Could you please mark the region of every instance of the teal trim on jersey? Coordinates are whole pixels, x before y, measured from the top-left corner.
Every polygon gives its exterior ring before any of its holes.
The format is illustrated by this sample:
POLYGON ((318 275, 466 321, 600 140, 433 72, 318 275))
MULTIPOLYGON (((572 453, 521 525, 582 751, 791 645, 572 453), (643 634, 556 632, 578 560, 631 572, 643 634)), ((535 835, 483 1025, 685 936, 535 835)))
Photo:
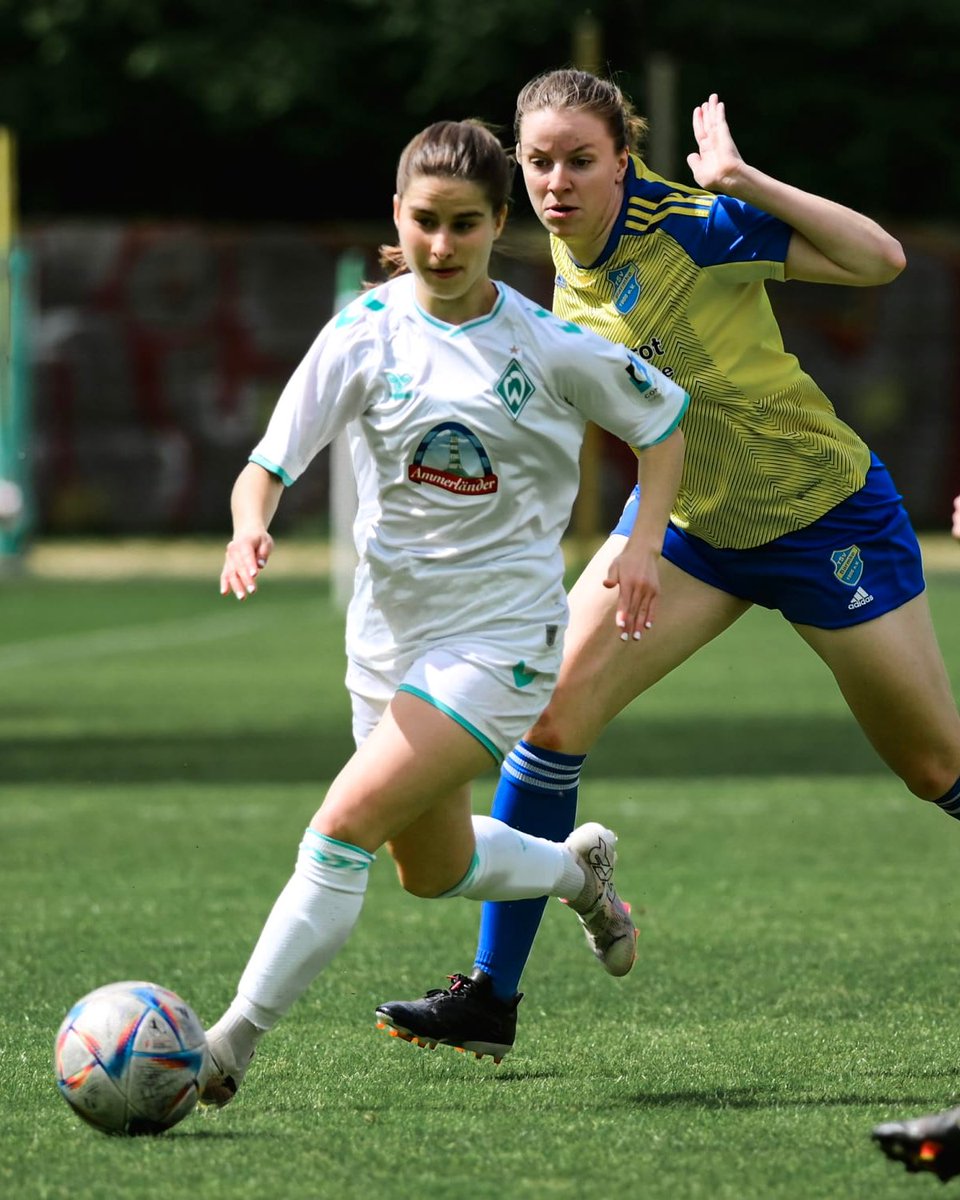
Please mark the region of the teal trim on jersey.
POLYGON ((336 319, 335 326, 338 329, 354 323, 359 319, 361 315, 354 305, 349 305, 338 314, 336 319))
POLYGON ((473 329, 494 319, 499 313, 505 302, 505 295, 497 283, 493 281, 498 294, 498 298, 490 312, 480 317, 460 325, 454 325, 440 320, 430 315, 415 301, 415 306, 418 312, 425 321, 439 329, 449 332, 452 337, 473 329))
POLYGON ((645 448, 656 445, 668 438, 675 430, 684 416, 690 401, 690 395, 685 393, 685 398, 675 420, 668 430, 653 441, 646 444, 645 448))
POLYGON ((375 856, 361 848, 320 833, 308 825, 305 833, 302 846, 317 862, 342 869, 357 871, 367 870, 375 860, 375 856), (336 846, 351 853, 341 854, 336 852, 336 846))
POLYGON ((255 453, 251 454, 248 461, 260 466, 264 469, 280 478, 284 485, 288 487, 292 485, 295 481, 280 467, 272 463, 260 455, 255 453))
POLYGON ((538 307, 533 310, 535 316, 541 319, 549 319, 555 322, 561 331, 570 334, 582 334, 584 331, 582 327, 574 322, 568 321, 558 317, 551 311, 538 307))
POLYGON ((386 306, 385 302, 377 299, 375 295, 371 295, 362 301, 362 306, 372 311, 382 311, 386 306))
POLYGON ((493 757, 498 766, 502 761, 504 756, 487 737, 468 721, 455 711, 429 694, 411 685, 401 684, 397 691, 403 691, 422 699, 436 708, 451 718, 483 745, 493 757))
POLYGON ((473 884, 479 868, 479 855, 475 849, 470 866, 461 880, 451 888, 435 897, 437 899, 454 898, 459 896, 468 888, 473 884))
POLYGON ((667 439, 677 428, 685 413, 689 404, 690 399, 689 395, 685 393, 685 399, 681 407, 675 420, 667 430, 651 442, 645 443, 641 446, 630 444, 630 449, 638 454, 644 450, 656 445, 667 439))

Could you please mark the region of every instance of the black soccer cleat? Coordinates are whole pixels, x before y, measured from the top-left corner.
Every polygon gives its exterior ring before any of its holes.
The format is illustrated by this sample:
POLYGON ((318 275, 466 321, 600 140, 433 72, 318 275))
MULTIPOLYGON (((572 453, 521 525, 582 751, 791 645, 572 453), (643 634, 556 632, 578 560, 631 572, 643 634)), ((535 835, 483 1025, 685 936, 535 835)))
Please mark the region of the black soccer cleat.
POLYGON ((428 990, 423 998, 411 1001, 396 1001, 383 1003, 376 1010, 377 1028, 387 1030, 391 1035, 425 1048, 435 1049, 437 1045, 449 1045, 460 1051, 474 1054, 477 1059, 489 1054, 497 1065, 512 1048, 515 1040, 517 1018, 516 1011, 523 994, 518 993, 511 1000, 502 1001, 493 995, 490 976, 476 969, 469 977, 459 974, 447 977, 452 981, 449 988, 428 990))
POLYGON ((902 1121, 888 1122, 874 1127, 871 1137, 890 1160, 903 1163, 908 1173, 931 1172, 944 1182, 960 1174, 960 1107, 902 1121))

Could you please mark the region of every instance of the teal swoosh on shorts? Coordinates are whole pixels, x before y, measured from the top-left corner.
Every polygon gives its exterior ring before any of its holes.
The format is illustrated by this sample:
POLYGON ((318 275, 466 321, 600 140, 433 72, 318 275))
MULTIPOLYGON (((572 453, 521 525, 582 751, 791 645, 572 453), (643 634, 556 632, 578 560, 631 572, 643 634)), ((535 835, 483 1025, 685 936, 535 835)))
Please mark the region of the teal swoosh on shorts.
POLYGON ((538 674, 537 670, 527 670, 525 661, 521 661, 512 668, 515 685, 520 689, 531 684, 538 674))

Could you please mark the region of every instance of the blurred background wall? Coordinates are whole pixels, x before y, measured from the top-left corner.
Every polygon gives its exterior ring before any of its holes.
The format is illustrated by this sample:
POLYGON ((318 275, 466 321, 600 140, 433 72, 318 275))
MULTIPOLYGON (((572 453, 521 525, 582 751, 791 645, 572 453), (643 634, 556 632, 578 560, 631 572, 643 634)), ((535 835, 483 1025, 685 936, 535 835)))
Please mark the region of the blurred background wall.
MULTIPOLYGON (((223 532, 231 483, 258 439, 284 382, 334 308, 337 262, 345 252, 360 250, 370 279, 376 277, 376 246, 390 230, 215 229, 199 225, 54 223, 33 227, 26 238, 34 284, 32 452, 38 529, 54 534, 223 532)), ((960 485, 960 320, 957 260, 949 245, 903 233, 910 267, 892 286, 874 289, 770 286, 788 347, 799 356, 842 413, 891 467, 918 523, 943 525, 949 501, 960 485)), ((285 499, 282 520, 324 527, 329 483, 324 454, 285 499)), ((499 255, 496 273, 549 306, 553 277, 547 257, 499 255)), ((619 509, 633 468, 612 439, 603 439, 602 516, 607 523, 619 509)))
MULTIPOLYGON (((0 182, 0 352, 0 473, 22 481, 29 501, 17 524, 0 516, 0 538, 79 534, 225 532, 229 489, 287 377, 334 308, 343 254, 359 255, 367 279, 376 278, 376 245, 392 236, 388 215, 396 156, 411 134, 437 117, 481 116, 497 124, 509 145, 515 92, 534 73, 571 62, 614 75, 652 124, 645 156, 659 172, 689 183, 690 111, 711 90, 720 92, 744 157, 771 173, 871 213, 903 240, 910 266, 894 284, 876 290, 770 285, 787 345, 892 469, 919 527, 941 528, 960 481, 960 130, 949 80, 960 77, 960 6, 953 0, 866 0, 839 14, 831 0, 810 0, 801 12, 745 0, 718 8, 701 0, 676 0, 669 6, 598 0, 589 10, 562 0, 493 0, 467 13, 445 0, 345 0, 212 3, 207 0, 29 0, 0 8, 0 124, 15 148, 0 182)), ((553 284, 545 240, 518 185, 510 234, 496 274, 548 305, 553 284)), ((328 522, 328 464, 323 456, 285 501, 280 521, 321 532, 328 522)), ((602 438, 596 518, 607 525, 618 509, 632 467, 620 449, 602 438)))

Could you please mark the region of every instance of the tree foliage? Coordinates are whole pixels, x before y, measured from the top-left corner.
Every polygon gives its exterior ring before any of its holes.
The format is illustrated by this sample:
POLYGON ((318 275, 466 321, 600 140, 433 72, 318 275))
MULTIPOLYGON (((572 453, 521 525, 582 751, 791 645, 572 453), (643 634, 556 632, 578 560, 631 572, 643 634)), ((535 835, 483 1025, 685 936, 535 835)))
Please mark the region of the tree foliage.
MULTIPOLYGON (((578 6, 567 0, 491 0, 469 7, 450 0, 125 0, 0 0, 0 122, 13 128, 19 141, 21 206, 25 217, 74 213, 286 220, 365 219, 386 213, 396 155, 414 131, 438 117, 481 116, 501 126, 509 142, 516 89, 534 73, 573 61, 578 6)), ((772 5, 766 0, 676 0, 658 7, 635 0, 592 0, 592 11, 601 31, 601 67, 614 73, 642 111, 647 106, 645 65, 653 51, 670 55, 677 68, 680 178, 686 178, 690 109, 712 89, 724 96, 735 135, 746 157, 771 172, 875 213, 907 219, 953 218, 960 207, 960 158, 955 151, 958 127, 949 81, 960 76, 960 5, 954 0, 863 0, 856 6, 837 6, 834 0, 809 0, 802 6, 772 5)))

